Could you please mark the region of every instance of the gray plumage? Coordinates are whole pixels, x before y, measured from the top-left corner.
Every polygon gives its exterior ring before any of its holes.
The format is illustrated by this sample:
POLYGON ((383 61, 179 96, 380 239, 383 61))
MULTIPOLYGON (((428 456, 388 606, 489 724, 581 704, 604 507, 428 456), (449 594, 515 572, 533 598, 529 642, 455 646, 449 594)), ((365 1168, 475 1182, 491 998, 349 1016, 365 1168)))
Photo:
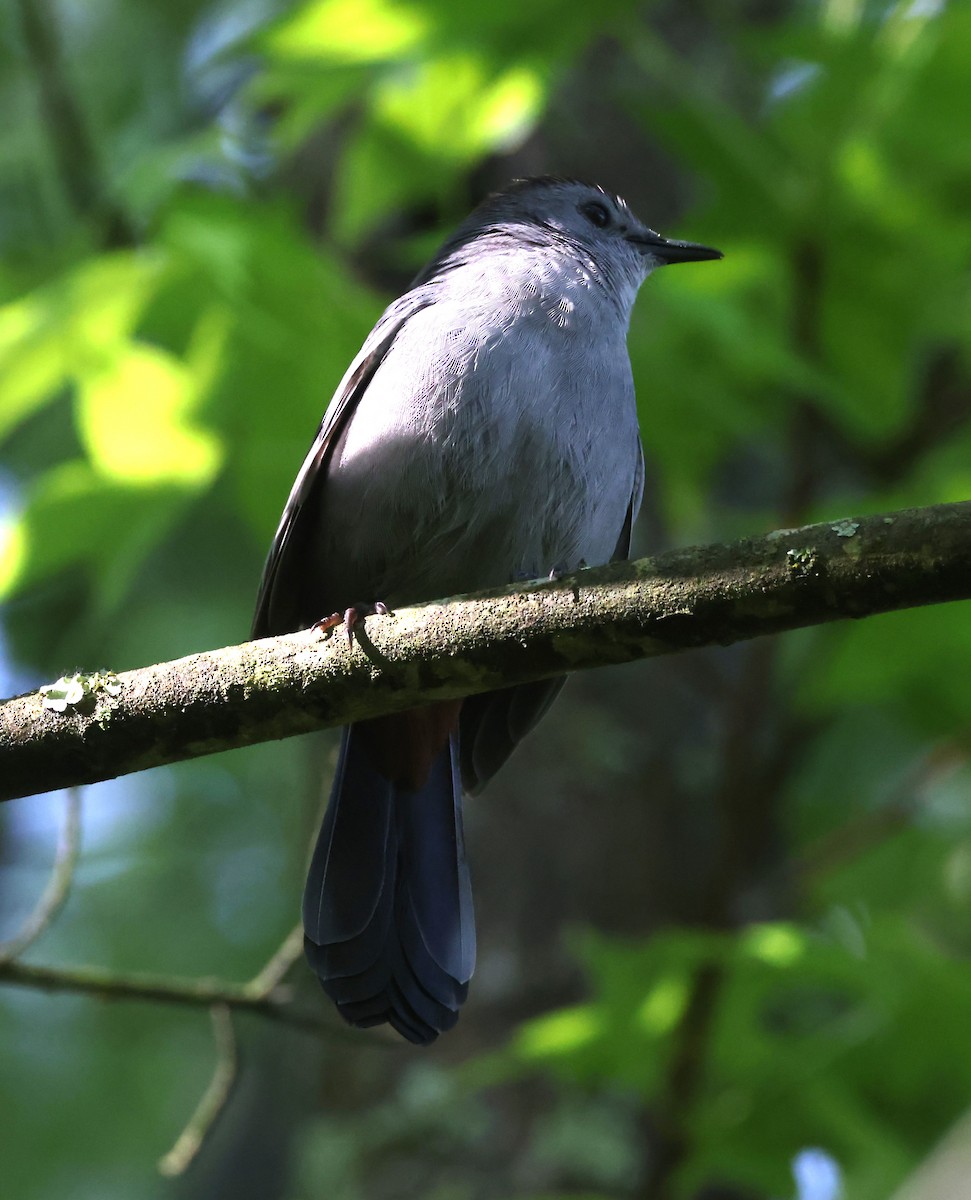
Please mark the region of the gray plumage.
MULTIPOLYGON (((632 305, 640 285, 654 267, 669 262, 719 257, 717 250, 666 240, 642 225, 619 197, 578 181, 545 178, 520 182, 483 202, 380 319, 340 384, 294 486, 265 566, 253 636, 292 631, 358 602, 383 600, 393 607, 625 557, 643 489, 643 462, 626 337, 632 305)), ((550 703, 561 683, 553 680, 355 726, 345 732, 334 790, 308 881, 304 911, 309 959, 346 1018, 360 1025, 387 1020, 411 1041, 428 1042, 455 1022, 474 964, 474 925, 462 837, 458 772, 467 791, 481 788, 550 703)))

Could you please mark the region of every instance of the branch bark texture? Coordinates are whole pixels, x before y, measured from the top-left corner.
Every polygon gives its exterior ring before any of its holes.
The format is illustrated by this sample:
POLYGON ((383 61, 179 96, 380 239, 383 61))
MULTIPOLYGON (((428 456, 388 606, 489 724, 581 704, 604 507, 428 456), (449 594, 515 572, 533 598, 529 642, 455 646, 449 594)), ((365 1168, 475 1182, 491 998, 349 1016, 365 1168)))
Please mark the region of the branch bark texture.
POLYGON ((46 708, 39 692, 0 704, 0 800, 92 782, 167 763, 576 670, 742 640, 816 624, 971 597, 971 501, 811 525, 725 545, 686 548, 630 563, 618 563, 554 580, 428 604, 369 619, 351 647, 340 634, 327 640, 310 631, 214 651, 118 675, 120 688, 93 689, 83 702, 62 713, 46 708))

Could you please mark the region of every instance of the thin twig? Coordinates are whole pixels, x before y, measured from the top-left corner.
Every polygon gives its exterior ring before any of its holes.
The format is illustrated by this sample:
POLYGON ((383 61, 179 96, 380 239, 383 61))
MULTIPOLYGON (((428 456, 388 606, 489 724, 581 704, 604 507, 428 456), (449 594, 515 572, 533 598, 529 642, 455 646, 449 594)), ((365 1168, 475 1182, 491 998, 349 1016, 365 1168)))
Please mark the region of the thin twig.
POLYGON ((0 966, 18 957, 43 934, 63 907, 69 894, 80 850, 81 834, 81 794, 79 789, 71 788, 66 793, 64 818, 61 828, 53 867, 45 889, 34 908, 25 920, 20 930, 11 939, 0 943, 0 966))
POLYGON ((303 950, 303 928, 301 923, 294 927, 258 974, 244 986, 247 991, 256 997, 267 997, 277 988, 294 964, 301 958, 303 950))
POLYGON ((215 979, 183 978, 136 972, 119 972, 92 966, 52 967, 13 961, 0 963, 0 983, 31 988, 35 990, 86 994, 109 1000, 147 1001, 193 1007, 208 1007, 220 1003, 238 1011, 254 1012, 294 1028, 315 1032, 331 1033, 334 1027, 320 1016, 290 1011, 291 998, 289 989, 277 988, 267 995, 253 994, 249 984, 215 979))
POLYGON ((196 1109, 170 1151, 159 1160, 158 1169, 162 1175, 171 1177, 183 1174, 196 1158, 217 1119, 227 1104, 237 1077, 238 1060, 236 1039, 231 1010, 224 1004, 216 1004, 210 1009, 216 1053, 216 1062, 211 1080, 196 1109))
MULTIPOLYGON (((196 1109, 170 1151, 158 1162, 160 1174, 171 1177, 183 1174, 196 1158, 229 1099, 238 1074, 238 1055, 231 1003, 219 1002, 210 1007, 216 1051, 216 1062, 211 1080, 196 1109)), ((256 1001, 273 1001, 273 996, 284 977, 301 955, 303 943, 302 925, 298 925, 287 936, 262 969, 247 983, 241 986, 241 992, 256 1001)), ((287 1003, 279 998, 276 1003, 287 1003)))
POLYGON ((333 1023, 327 1010, 308 1012, 293 1009, 292 989, 281 986, 280 981, 299 955, 294 953, 300 933, 295 928, 256 976, 244 983, 210 978, 183 978, 137 972, 121 972, 86 965, 55 967, 30 964, 17 960, 0 962, 0 985, 19 986, 41 991, 83 994, 107 1000, 151 1002, 198 1008, 222 1005, 237 1012, 251 1012, 297 1030, 324 1035, 330 1039, 352 1040, 358 1045, 386 1046, 394 1044, 381 1037, 347 1029, 333 1023))

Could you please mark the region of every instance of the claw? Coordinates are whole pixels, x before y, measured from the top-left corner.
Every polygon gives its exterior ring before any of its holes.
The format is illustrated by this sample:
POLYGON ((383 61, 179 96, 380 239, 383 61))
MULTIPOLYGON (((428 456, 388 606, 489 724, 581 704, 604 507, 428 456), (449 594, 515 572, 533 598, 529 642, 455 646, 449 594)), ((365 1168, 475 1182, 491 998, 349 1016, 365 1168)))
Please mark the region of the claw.
POLYGON ((311 630, 319 633, 322 637, 329 636, 334 628, 343 622, 344 618, 342 614, 336 612, 328 617, 321 618, 311 626, 311 630))
POLYGON ((311 629, 318 632, 322 638, 330 636, 338 626, 342 626, 346 633, 349 647, 353 645, 355 626, 369 615, 391 615, 391 609, 382 601, 377 601, 373 604, 358 603, 347 608, 342 612, 336 612, 315 622, 311 629))
POLYGON ((548 576, 548 581, 556 581, 575 570, 583 570, 587 568, 587 564, 584 559, 580 559, 576 567, 572 568, 567 564, 557 564, 552 567, 548 576))

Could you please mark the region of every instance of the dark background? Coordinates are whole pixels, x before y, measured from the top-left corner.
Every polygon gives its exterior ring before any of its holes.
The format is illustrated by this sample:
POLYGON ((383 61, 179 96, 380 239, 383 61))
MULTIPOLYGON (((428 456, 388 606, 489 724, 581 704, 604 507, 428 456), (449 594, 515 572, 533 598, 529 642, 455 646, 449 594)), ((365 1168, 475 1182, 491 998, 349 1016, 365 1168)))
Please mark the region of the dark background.
MULTIPOLYGON (((656 273, 639 298, 630 337, 649 472, 636 552, 968 496, 971 486, 971 120, 971 6, 958 2, 689 3, 319 0, 310 4, 7 0, 0 93, 0 567, 7 694, 78 668, 129 668, 245 639, 263 557, 289 486, 330 394, 377 314, 475 201, 512 177, 549 171, 590 178, 620 192, 654 228, 723 248, 723 263, 656 273)), ((967 1188, 971 1091, 971 825, 967 741, 971 695, 971 625, 965 608, 951 605, 576 677, 548 718, 466 817, 482 949, 470 999, 457 1028, 427 1052, 358 1035, 316 1037, 241 1016, 239 1087, 193 1168, 174 1183, 155 1172, 204 1089, 216 1057, 204 1012, 0 989, 0 1150, 4 1195, 25 1200, 152 1197, 373 1198, 612 1197, 807 1200, 952 1200, 967 1188)), ((67 909, 28 954, 31 961, 247 979, 292 928, 335 742, 324 736, 212 757, 85 791, 83 855, 67 909)), ((63 805, 60 797, 16 801, 0 811, 0 936, 11 934, 44 887, 63 805)), ((292 976, 308 1005, 326 1005, 299 964, 292 976)))

